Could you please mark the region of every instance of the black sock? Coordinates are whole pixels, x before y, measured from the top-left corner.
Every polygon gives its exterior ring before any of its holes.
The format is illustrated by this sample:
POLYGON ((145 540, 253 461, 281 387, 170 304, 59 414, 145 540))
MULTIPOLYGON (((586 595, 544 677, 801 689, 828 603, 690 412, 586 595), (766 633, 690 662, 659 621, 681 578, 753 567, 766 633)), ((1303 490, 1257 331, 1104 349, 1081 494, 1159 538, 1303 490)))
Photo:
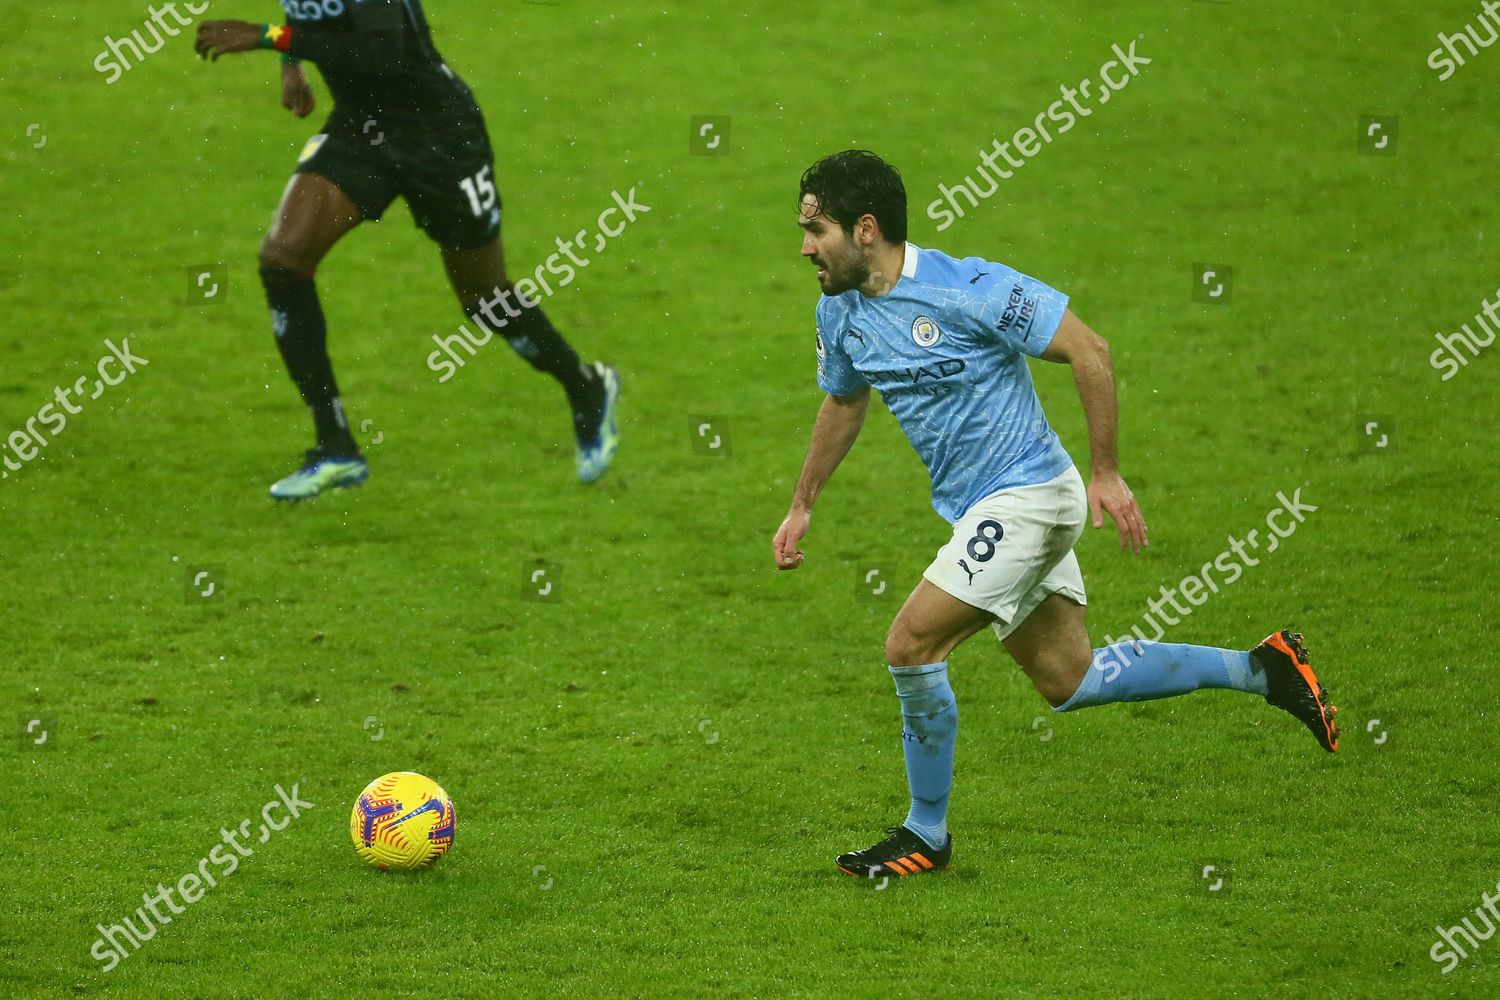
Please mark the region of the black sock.
POLYGON ((464 310, 474 320, 502 335, 510 347, 537 370, 550 374, 562 385, 574 410, 594 415, 602 398, 603 386, 592 368, 584 366, 576 352, 553 326, 539 305, 517 305, 518 315, 511 316, 509 310, 498 312, 492 300, 486 312, 484 301, 464 310), (505 320, 504 326, 488 321, 486 317, 497 317, 505 320))
POLYGON ((347 425, 326 344, 326 326, 312 273, 283 269, 262 269, 260 273, 272 317, 277 345, 292 379, 313 415, 319 449, 334 454, 358 455, 359 450, 347 425))

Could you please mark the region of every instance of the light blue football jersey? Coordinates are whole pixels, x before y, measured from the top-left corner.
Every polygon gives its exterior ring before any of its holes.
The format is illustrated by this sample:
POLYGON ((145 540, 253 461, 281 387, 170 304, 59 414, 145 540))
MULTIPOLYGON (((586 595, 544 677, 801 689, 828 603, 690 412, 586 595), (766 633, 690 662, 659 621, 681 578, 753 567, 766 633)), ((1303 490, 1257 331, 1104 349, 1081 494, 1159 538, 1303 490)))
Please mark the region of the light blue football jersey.
POLYGON ((975 503, 998 490, 1048 482, 1073 464, 1047 420, 1034 388, 1025 355, 1038 356, 1048 347, 1065 313, 1069 297, 1006 266, 975 257, 959 259, 907 243, 902 277, 886 296, 871 299, 854 290, 822 298, 817 307, 818 385, 835 396, 852 396, 867 385, 877 390, 931 474, 933 507, 951 524, 975 503))

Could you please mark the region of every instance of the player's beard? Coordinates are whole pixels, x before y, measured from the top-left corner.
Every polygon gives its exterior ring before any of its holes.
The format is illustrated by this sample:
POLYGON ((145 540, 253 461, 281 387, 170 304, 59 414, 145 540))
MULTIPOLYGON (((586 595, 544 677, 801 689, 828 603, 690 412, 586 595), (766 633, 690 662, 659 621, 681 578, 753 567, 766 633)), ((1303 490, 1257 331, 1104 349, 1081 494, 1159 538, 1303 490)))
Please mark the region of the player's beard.
POLYGON ((860 253, 857 248, 851 247, 847 253, 834 257, 814 258, 813 262, 825 269, 825 274, 820 280, 820 287, 824 295, 836 296, 852 289, 859 288, 869 280, 870 272, 867 255, 860 253))

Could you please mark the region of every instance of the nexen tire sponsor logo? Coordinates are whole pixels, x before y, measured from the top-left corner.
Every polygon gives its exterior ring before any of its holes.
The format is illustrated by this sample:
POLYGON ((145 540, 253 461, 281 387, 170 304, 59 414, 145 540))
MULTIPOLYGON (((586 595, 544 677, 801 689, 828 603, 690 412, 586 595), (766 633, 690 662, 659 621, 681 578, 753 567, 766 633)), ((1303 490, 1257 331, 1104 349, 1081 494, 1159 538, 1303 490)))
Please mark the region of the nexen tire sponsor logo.
POLYGON ((1026 329, 1029 338, 1029 327, 1034 316, 1037 300, 1033 298, 1023 298, 1023 286, 1017 283, 1011 291, 1006 307, 996 328, 1002 332, 1013 324, 1019 329, 1026 329))

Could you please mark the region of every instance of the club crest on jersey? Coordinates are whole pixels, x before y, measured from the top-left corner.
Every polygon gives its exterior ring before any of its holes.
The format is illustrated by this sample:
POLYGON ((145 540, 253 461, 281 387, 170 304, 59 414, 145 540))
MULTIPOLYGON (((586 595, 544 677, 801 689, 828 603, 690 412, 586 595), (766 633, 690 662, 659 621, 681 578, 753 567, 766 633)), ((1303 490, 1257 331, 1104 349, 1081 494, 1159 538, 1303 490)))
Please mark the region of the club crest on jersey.
POLYGON ((941 338, 941 330, 933 319, 925 315, 915 318, 910 332, 914 341, 919 347, 930 348, 937 344, 941 338))
POLYGON ((305 163, 315 155, 328 138, 328 134, 320 134, 314 136, 308 140, 300 154, 297 162, 300 164, 305 163))

